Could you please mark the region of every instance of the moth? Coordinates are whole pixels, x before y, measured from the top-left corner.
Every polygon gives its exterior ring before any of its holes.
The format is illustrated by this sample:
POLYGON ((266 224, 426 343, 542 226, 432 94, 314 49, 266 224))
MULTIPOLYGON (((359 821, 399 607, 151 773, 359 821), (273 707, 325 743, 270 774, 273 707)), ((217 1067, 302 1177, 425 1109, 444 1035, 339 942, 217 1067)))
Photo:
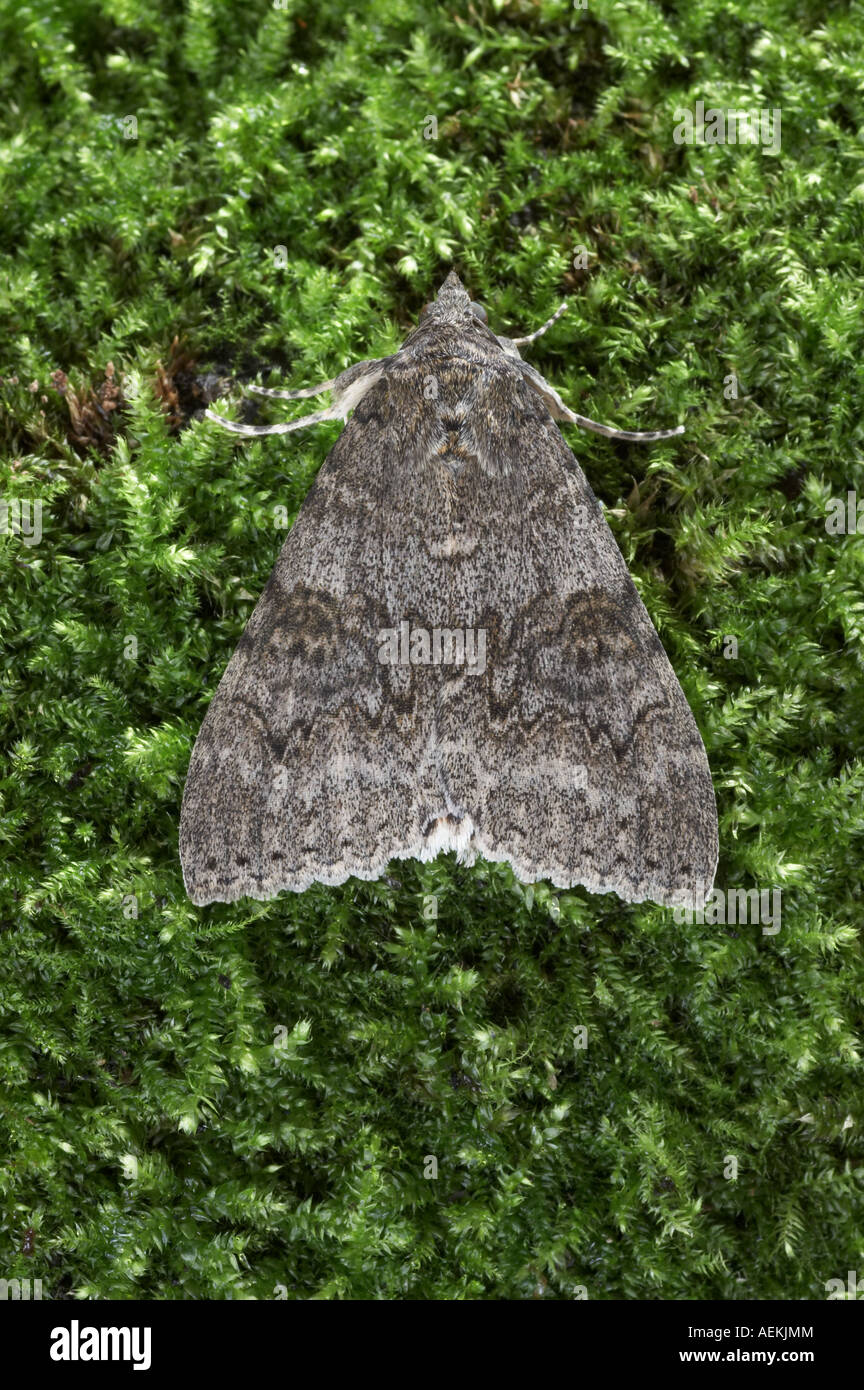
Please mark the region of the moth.
POLYGON ((616 439, 651 441, 681 433, 681 428, 644 432, 614 429, 576 414, 518 351, 554 324, 563 309, 528 337, 510 339, 492 333, 485 314, 452 271, 398 351, 390 357, 361 361, 319 386, 289 391, 254 388, 263 396, 295 400, 331 391, 331 405, 292 422, 260 427, 238 424, 208 410, 209 419, 244 437, 285 433, 353 413, 311 487, 209 707, 193 750, 182 805, 179 848, 188 896, 202 905, 382 875, 389 861, 455 851, 460 861, 508 861, 518 878, 667 904, 704 901, 713 883, 718 851, 716 805, 706 753, 692 713, 602 512, 556 422, 568 422, 616 439))

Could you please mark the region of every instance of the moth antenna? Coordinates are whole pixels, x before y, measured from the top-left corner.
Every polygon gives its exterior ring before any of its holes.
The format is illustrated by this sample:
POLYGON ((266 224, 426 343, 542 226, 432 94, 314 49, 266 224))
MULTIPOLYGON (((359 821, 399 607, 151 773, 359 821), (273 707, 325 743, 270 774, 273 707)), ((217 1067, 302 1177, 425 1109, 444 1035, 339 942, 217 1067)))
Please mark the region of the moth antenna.
POLYGON ((235 423, 208 409, 204 415, 231 432, 247 436, 260 436, 284 434, 332 419, 345 420, 361 399, 382 378, 390 358, 363 360, 353 364, 337 377, 316 387, 287 392, 265 388, 250 388, 263 395, 292 398, 307 397, 332 388, 333 397, 328 407, 293 421, 267 426, 253 426, 235 423))
POLYGON ((587 430, 592 431, 609 438, 641 442, 647 442, 669 438, 677 436, 685 432, 685 426, 679 426, 669 430, 655 431, 629 431, 603 425, 581 415, 570 412, 567 417, 569 421, 587 430))
POLYGON ((520 367, 524 380, 541 396, 554 419, 577 425, 583 428, 600 434, 606 437, 637 442, 647 442, 674 437, 686 432, 683 425, 670 430, 654 431, 629 431, 603 425, 572 411, 565 404, 558 393, 541 375, 534 367, 520 360, 520 367))
POLYGON ((566 311, 568 306, 565 300, 555 312, 543 325, 530 335, 510 340, 515 346, 520 346, 532 343, 548 330, 566 311))
POLYGON ((332 388, 336 379, 334 378, 313 387, 291 390, 265 388, 255 385, 248 385, 245 389, 251 393, 266 397, 282 399, 296 399, 312 397, 332 388))
POLYGON ((205 417, 234 433, 246 436, 262 436, 283 434, 328 420, 344 418, 344 407, 331 406, 293 421, 266 426, 253 426, 233 422, 208 409, 204 413, 205 417))

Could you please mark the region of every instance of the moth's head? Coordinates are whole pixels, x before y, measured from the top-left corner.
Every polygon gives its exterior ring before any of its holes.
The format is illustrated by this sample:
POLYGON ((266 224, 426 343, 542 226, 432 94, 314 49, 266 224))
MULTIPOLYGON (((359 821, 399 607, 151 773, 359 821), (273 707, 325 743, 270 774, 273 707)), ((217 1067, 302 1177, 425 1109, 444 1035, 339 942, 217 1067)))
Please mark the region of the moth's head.
POLYGON ((466 320, 477 319, 486 326, 487 322, 486 310, 480 304, 473 302, 455 272, 451 271, 440 288, 435 300, 425 306, 421 313, 421 322, 432 317, 440 323, 461 323, 466 320))

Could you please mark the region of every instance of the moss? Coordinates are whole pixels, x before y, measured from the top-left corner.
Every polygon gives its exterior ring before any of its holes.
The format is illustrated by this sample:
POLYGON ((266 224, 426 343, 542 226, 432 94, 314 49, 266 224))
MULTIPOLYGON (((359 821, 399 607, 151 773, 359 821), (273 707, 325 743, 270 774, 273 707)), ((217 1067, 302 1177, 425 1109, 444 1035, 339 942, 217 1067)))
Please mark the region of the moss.
POLYGON ((1 1274, 43 1278, 46 1297, 457 1299, 462 1298, 817 1299, 862 1258, 861 889, 864 705, 861 541, 825 531, 827 501, 860 487, 862 34, 854 12, 795 0, 571 6, 564 3, 344 4, 33 0, 6 27, 0 74, 17 125, 2 137, 5 218, 0 234, 0 497, 42 503, 42 540, 0 536, 3 758, 0 766, 1 1274), (201 420, 201 406, 252 379, 304 386, 396 346, 452 263, 502 332, 530 331, 567 295, 572 309, 531 355, 574 409, 634 429, 689 422, 685 438, 645 450, 580 435, 572 441, 610 520, 705 735, 722 814, 719 887, 783 891, 783 928, 677 922, 662 908, 516 885, 507 867, 397 864, 388 880, 198 911, 185 899, 176 849, 179 804, 189 753, 208 702, 284 538, 273 507, 293 518, 338 428, 240 445, 201 420), (724 108, 782 108, 782 149, 674 144, 675 113, 702 98, 724 108))

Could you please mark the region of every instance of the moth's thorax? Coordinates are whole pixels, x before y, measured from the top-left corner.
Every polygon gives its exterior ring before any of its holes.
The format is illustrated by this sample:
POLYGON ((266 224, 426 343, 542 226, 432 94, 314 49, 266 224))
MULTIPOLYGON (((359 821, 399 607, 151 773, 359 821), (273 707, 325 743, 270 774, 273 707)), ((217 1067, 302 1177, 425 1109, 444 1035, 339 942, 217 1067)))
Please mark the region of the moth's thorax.
POLYGON ((457 339, 449 343, 441 339, 422 351, 401 353, 390 363, 386 374, 388 392, 398 394, 403 404, 403 418, 413 418, 417 411, 427 429, 437 422, 448 422, 454 419, 467 420, 479 409, 484 413, 490 405, 518 400, 524 395, 519 370, 498 347, 482 356, 474 355, 457 339))
MULTIPOLYGON (((436 350, 418 354, 402 352, 389 362, 385 378, 367 397, 369 412, 377 411, 385 399, 399 421, 398 436, 406 457, 416 459, 418 475, 425 477, 432 492, 450 497, 453 484, 471 489, 470 479, 478 473, 490 476, 506 473, 512 464, 506 442, 515 424, 531 413, 545 414, 545 409, 522 380, 517 366, 499 349, 481 361, 460 350, 458 339, 449 345, 439 337, 436 350)), ((358 413, 364 415, 364 402, 358 413)))

